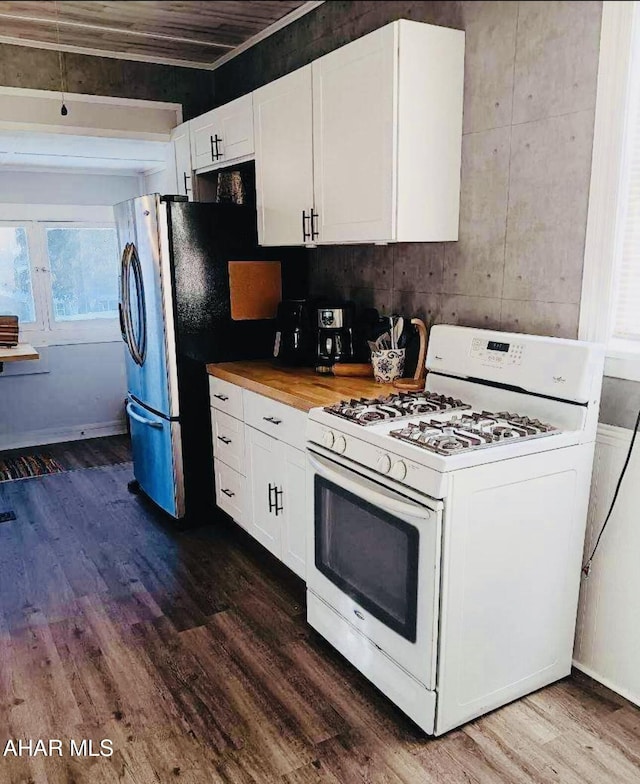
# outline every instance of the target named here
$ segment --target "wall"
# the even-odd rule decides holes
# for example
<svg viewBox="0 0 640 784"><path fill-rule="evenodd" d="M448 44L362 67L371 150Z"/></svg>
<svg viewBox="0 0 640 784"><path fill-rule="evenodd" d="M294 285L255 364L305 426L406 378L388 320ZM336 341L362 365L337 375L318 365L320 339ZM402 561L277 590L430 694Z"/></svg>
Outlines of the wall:
<svg viewBox="0 0 640 784"><path fill-rule="evenodd" d="M125 431L123 401L126 394L126 385L123 343L119 342L53 346L41 349L41 361L6 364L4 373L0 374L0 450ZM32 204L36 203L55 204L110 205L140 194L140 179L135 176L125 176L24 171L0 171L0 202Z"/></svg>
<svg viewBox="0 0 640 784"><path fill-rule="evenodd" d="M312 284L315 292L352 298L358 303L446 322L568 337L577 335L592 145L601 11L601 2L329 2L214 72L216 103L222 103L294 69L331 50L400 16L466 30L465 92L460 237L457 243L319 248L312 252Z"/></svg>
<svg viewBox="0 0 640 784"><path fill-rule="evenodd" d="M25 204L112 205L139 193L139 178L135 175L110 175L58 172L40 172L25 170L8 170L0 169L0 203Z"/></svg>
<svg viewBox="0 0 640 784"><path fill-rule="evenodd" d="M638 664L638 653L640 649L640 626L638 615L638 597L640 593L640 572L638 568L638 554L640 550L640 529L637 510L640 506L640 455L636 450L631 459L615 509L602 540L588 580L583 581L580 601L575 653L575 661L581 669L633 701L640 706L640 668ZM590 552L607 513L617 480L629 448L630 434L628 430L601 425L596 449L589 516L587 526L587 551Z"/></svg>
<svg viewBox="0 0 640 784"><path fill-rule="evenodd" d="M70 93L78 93L182 103L185 121L200 114L213 106L213 79L210 71L70 53L63 53L63 65L66 76L66 90ZM60 90L58 55L57 51L0 44L0 85L4 86L48 90Z"/></svg>

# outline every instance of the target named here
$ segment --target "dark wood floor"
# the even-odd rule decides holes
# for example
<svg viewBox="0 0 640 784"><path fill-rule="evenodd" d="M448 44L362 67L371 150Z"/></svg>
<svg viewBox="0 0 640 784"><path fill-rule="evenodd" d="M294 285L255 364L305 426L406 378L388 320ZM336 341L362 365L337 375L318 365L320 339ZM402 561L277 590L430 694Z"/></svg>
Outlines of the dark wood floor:
<svg viewBox="0 0 640 784"><path fill-rule="evenodd" d="M36 454L46 454L54 458L66 470L117 464L131 460L130 442L128 436L124 435L113 436L52 444L48 445L1 451L0 458L15 457Z"/></svg>
<svg viewBox="0 0 640 784"><path fill-rule="evenodd" d="M132 466L125 463L0 484L0 510L14 509L17 520L0 525L0 746L9 738L63 740L65 757L0 757L0 783L155 784L159 782L318 784L384 783L469 784L604 784L640 782L640 710L584 677L569 678L436 740L427 738L305 624L303 584L233 528L218 525L178 534L162 523L142 500L126 492ZM91 739L96 746L105 738L113 741L114 753L109 759L68 757L68 740Z"/></svg>

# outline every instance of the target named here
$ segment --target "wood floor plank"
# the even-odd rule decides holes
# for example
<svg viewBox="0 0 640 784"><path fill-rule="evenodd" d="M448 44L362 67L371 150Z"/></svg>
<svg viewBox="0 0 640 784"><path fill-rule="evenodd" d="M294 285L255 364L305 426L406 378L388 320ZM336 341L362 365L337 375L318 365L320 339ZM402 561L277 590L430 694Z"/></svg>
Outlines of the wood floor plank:
<svg viewBox="0 0 640 784"><path fill-rule="evenodd" d="M51 448L72 471L26 480L0 483L0 508L14 508L17 520L0 525L0 738L58 738L114 741L113 757L0 757L0 784L163 784L175 781L190 784L598 784L640 784L640 709L581 675L568 678L437 739L428 738L305 623L304 585L247 536L229 525L178 532L142 498L130 495L126 485L131 476L126 440L117 444L92 442Z"/></svg>

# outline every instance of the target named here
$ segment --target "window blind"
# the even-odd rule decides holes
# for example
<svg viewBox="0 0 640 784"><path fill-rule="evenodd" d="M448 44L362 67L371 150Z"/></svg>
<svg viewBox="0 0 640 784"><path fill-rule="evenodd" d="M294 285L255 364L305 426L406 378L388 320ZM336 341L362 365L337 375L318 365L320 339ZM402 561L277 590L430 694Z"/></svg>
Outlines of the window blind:
<svg viewBox="0 0 640 784"><path fill-rule="evenodd" d="M634 37L634 46L632 84L632 98L629 102L630 120L627 132L627 146L624 164L627 168L626 177L626 192L623 192L623 200L620 255L617 261L616 284L613 318L613 337L640 342L640 102L638 94L640 87L640 36L637 32Z"/></svg>

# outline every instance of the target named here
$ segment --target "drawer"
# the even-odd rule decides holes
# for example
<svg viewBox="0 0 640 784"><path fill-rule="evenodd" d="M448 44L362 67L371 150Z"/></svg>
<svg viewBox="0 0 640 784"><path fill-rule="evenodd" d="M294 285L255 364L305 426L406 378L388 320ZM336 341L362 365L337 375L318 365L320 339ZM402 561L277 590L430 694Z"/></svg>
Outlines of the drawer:
<svg viewBox="0 0 640 784"><path fill-rule="evenodd" d="M228 466L245 476L245 448L244 425L241 421L217 409L211 409L211 414L213 441L213 452L216 459L220 460Z"/></svg>
<svg viewBox="0 0 640 784"><path fill-rule="evenodd" d="M210 403L211 407L224 412L240 420L243 420L243 392L242 388L216 377L210 376L209 379Z"/></svg>
<svg viewBox="0 0 640 784"><path fill-rule="evenodd" d="M305 449L305 436L307 413L250 391L244 389L244 419L245 423L301 450Z"/></svg>
<svg viewBox="0 0 640 784"><path fill-rule="evenodd" d="M427 689L394 662L377 646L370 641L311 591L307 591L307 622L396 705L424 730L429 734L434 734L436 692Z"/></svg>
<svg viewBox="0 0 640 784"><path fill-rule="evenodd" d="M247 503L247 484L244 476L226 465L218 459L214 459L215 487L217 506L228 514L234 521L243 527L247 527L246 515Z"/></svg>

